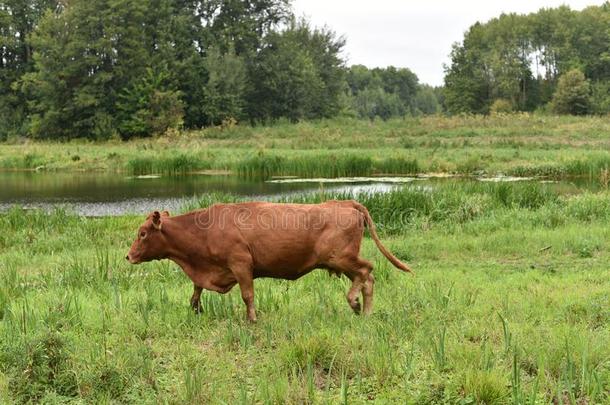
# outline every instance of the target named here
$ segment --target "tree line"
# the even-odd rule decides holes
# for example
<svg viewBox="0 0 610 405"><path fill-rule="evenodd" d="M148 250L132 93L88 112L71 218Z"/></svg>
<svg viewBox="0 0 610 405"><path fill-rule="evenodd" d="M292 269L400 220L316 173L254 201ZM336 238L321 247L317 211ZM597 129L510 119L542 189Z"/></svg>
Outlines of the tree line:
<svg viewBox="0 0 610 405"><path fill-rule="evenodd" d="M505 14L484 24L477 23L468 29L462 42L454 46L443 88L424 85L409 68L368 68L362 65L348 66L342 55L346 40L329 29L314 27L305 19L295 18L288 0L5 0L0 3L0 139L12 136L58 139L81 137L104 139L117 135L124 139L163 133L172 128L197 128L241 122L249 123L326 118L340 115L371 119L442 113L487 113L497 111L549 109L563 113L607 113L610 109L610 32L610 3L577 12L565 7L545 9L530 15Z"/></svg>
<svg viewBox="0 0 610 405"><path fill-rule="evenodd" d="M577 12L566 6L544 9L526 15L504 14L483 24L477 22L466 32L463 41L454 45L451 54L451 63L446 69L444 96L445 108L451 113L485 113L497 111L530 111L539 110L575 114L610 114L610 1L598 6L591 6Z"/></svg>
<svg viewBox="0 0 610 405"><path fill-rule="evenodd" d="M266 122L282 118L294 121L330 117L340 114L371 118L437 111L439 106L431 89L419 86L417 76L407 69L369 69L363 66L347 68L341 54L346 41L329 29L312 27L305 19L295 19L288 0L94 0L4 0L0 5L0 136L17 135L39 138L61 138L85 137L104 139L117 135L126 138L162 133L171 128L198 128L230 122Z"/></svg>

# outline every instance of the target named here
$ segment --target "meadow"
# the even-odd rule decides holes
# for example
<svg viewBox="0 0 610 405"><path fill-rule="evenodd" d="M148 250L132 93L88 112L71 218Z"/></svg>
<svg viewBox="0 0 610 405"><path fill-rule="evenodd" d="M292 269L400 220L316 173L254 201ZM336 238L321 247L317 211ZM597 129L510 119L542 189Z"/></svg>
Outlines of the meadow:
<svg viewBox="0 0 610 405"><path fill-rule="evenodd" d="M270 126L241 126L215 127L199 131L173 132L160 137L128 141L90 142L85 141L59 142L13 139L0 145L0 168L7 170L37 170L114 171L135 174L171 174L204 171L230 171L243 177L264 178L287 175L318 177L429 173L540 176L559 179L574 176L597 176L610 165L610 117L558 117L528 114L508 114L491 116L421 117L372 122L352 119L336 119L297 123L280 122Z"/></svg>
<svg viewBox="0 0 610 405"><path fill-rule="evenodd" d="M318 270L295 282L260 279L254 282L259 321L249 325L237 287L227 295L204 293L202 314L194 314L187 305L193 286L177 266L166 261L131 266L123 259L143 218L139 216L84 218L59 210L49 213L14 208L0 217L0 403L213 403L224 404L381 403L589 404L610 402L610 246L610 190L563 195L549 184L533 183L443 183L431 188L413 184L389 193L356 196L369 208L387 246L417 271L415 277L395 270L366 237L362 254L374 262L376 282L374 313L369 317L354 316L345 299L348 282ZM231 195L203 195L184 208L206 207L213 202L239 200ZM311 202L348 196L321 194L290 197L296 202Z"/></svg>

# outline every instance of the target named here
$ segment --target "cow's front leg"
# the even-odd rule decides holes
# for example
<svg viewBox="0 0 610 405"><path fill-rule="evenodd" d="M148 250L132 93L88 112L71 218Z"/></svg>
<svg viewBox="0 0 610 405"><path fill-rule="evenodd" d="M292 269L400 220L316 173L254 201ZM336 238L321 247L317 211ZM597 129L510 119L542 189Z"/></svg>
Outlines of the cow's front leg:
<svg viewBox="0 0 610 405"><path fill-rule="evenodd" d="M255 322L257 320L256 316L254 300L254 291L253 278L251 270L247 269L240 270L234 271L234 274L240 287L242 298L246 306L247 313L247 317L248 321Z"/></svg>
<svg viewBox="0 0 610 405"><path fill-rule="evenodd" d="M202 292L203 288L196 285L194 285L194 291L190 301L191 308L197 313L199 314L201 311L200 297Z"/></svg>

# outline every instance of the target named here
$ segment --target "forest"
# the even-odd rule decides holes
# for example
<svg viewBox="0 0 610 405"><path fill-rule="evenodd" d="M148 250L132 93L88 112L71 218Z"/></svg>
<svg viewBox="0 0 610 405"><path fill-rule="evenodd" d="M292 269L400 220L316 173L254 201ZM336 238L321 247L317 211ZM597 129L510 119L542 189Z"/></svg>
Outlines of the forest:
<svg viewBox="0 0 610 405"><path fill-rule="evenodd" d="M605 1L604 5L587 7L581 11L575 11L566 6L544 9L530 15L504 14L484 24L477 23L470 27L461 43L455 44L451 53L451 65L446 68L444 102L448 112L487 113L494 110L503 111L533 111L539 109L561 114L607 114L610 110L610 3Z"/></svg>
<svg viewBox="0 0 610 405"><path fill-rule="evenodd" d="M304 18L295 16L289 0L209 1L162 0L4 0L0 5L0 139L15 137L50 139L88 138L101 140L117 137L124 139L162 134L175 129L193 129L221 125L269 123L284 119L290 122L343 116L375 120L427 114L480 114L526 111L563 114L607 114L610 110L610 2L576 11L564 6L527 15L505 14L486 23L475 23L453 47L443 86L436 88L419 82L417 75L407 68L348 66L343 51L347 39L327 27L314 27Z"/></svg>

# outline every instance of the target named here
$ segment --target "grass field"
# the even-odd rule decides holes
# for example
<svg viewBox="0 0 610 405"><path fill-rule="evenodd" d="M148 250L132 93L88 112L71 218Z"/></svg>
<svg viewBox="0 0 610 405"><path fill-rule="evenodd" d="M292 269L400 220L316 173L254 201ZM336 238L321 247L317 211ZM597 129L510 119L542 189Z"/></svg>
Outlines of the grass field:
<svg viewBox="0 0 610 405"><path fill-rule="evenodd" d="M16 140L0 145L0 168L10 169L122 171L137 174L160 173L179 173L204 170L228 170L245 177L267 177L275 175L320 176L350 176L354 175L431 173L535 175L559 178L570 176L597 176L610 165L610 117L556 117L522 114L456 117L428 117L374 122L346 119L339 119L295 124L279 123L274 126L214 128L151 139L143 139L126 142L115 141L101 143L78 141L68 143L38 142Z"/></svg>
<svg viewBox="0 0 610 405"><path fill-rule="evenodd" d="M131 267L123 258L143 218L131 216L99 218L80 218L60 210L50 214L14 209L0 217L0 403L40 402L49 403L269 403L381 403L589 404L610 402L610 191L564 196L545 184L450 184L431 189L410 186L394 193L359 196L379 225L384 243L417 271L413 277L391 267L366 237L362 254L374 261L376 282L374 314L366 319L353 314L345 299L348 283L319 270L296 282L256 280L255 288L259 322L248 325L238 288L227 295L203 294L203 314L195 315L187 305L193 286L176 266L165 261ZM216 195L193 202L191 207L235 199ZM294 197L297 202L345 196ZM95 145L69 145L67 149L95 150Z"/></svg>

